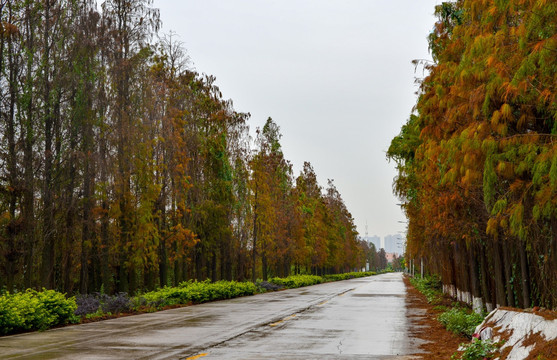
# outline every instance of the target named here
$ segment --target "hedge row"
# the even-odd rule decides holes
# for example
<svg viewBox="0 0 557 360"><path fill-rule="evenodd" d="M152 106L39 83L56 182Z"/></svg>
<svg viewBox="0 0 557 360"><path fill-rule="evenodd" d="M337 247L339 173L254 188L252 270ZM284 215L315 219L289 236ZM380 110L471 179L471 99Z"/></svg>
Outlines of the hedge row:
<svg viewBox="0 0 557 360"><path fill-rule="evenodd" d="M14 333L33 330L44 330L59 325L79 322L79 317L75 315L77 307L74 297L67 299L65 294L50 290L37 291L30 289L24 292L11 294L8 292L0 296L0 334L5 335L10 333Z"/></svg>
<svg viewBox="0 0 557 360"><path fill-rule="evenodd" d="M339 274L324 275L323 278L327 281L337 281L346 280L354 278L367 277L369 276L376 275L376 272L369 271L367 272L354 272Z"/></svg>
<svg viewBox="0 0 557 360"><path fill-rule="evenodd" d="M293 275L285 278L281 278L275 277L270 279L270 282L287 288L294 288L313 285L325 282L345 280L355 278L371 276L377 274L374 272L350 272L352 273L334 274L321 276L309 275Z"/></svg>
<svg viewBox="0 0 557 360"><path fill-rule="evenodd" d="M165 287L158 290L143 294L140 297L144 299L148 305L155 305L158 307L179 304L195 304L217 300L227 299L244 296L252 295L258 292L258 287L251 282L219 281L212 284L209 280L202 282L189 281L181 283L178 287Z"/></svg>
<svg viewBox="0 0 557 360"><path fill-rule="evenodd" d="M273 277L269 280L270 282L287 288L296 288L300 287L313 285L322 283L324 280L321 276L307 275L294 275L284 278Z"/></svg>

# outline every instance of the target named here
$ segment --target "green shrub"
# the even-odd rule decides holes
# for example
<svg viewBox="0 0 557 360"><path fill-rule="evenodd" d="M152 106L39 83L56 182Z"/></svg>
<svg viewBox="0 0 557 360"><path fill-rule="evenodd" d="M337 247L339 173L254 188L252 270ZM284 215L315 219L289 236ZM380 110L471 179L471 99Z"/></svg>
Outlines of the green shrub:
<svg viewBox="0 0 557 360"><path fill-rule="evenodd" d="M92 313L88 313L84 315L85 318L91 320L91 319L96 320L94 319L102 318L106 316L110 316L113 314L109 312L108 313L101 311L103 310L99 308L98 310Z"/></svg>
<svg viewBox="0 0 557 360"><path fill-rule="evenodd" d="M347 273L339 274L324 275L323 278L327 281L335 281L348 280L348 279L364 277L375 275L377 273L370 271L366 272L351 272Z"/></svg>
<svg viewBox="0 0 557 360"><path fill-rule="evenodd" d="M464 343L459 345L465 350L459 357L457 352L450 359L457 360L455 359L468 360L480 360L487 359L495 357L499 346L491 340L477 340L470 343Z"/></svg>
<svg viewBox="0 0 557 360"><path fill-rule="evenodd" d="M195 281L189 281L180 283L178 287L165 287L158 290L143 294L141 297L144 298L147 304L158 308L170 305L194 303L200 303L217 300L227 299L255 294L258 290L257 286L250 282L222 281L211 283L208 281L199 282Z"/></svg>
<svg viewBox="0 0 557 360"><path fill-rule="evenodd" d="M78 317L74 315L77 306L74 297L67 299L64 294L51 290L44 290L40 292L30 289L29 288L26 292L12 294L6 293L0 297L0 334L6 334L30 330L44 330L54 326L78 322Z"/></svg>
<svg viewBox="0 0 557 360"><path fill-rule="evenodd" d="M483 317L481 314L477 314L468 310L456 307L454 307L449 310L442 313L437 319L450 331L456 334L464 335L470 338L473 334L477 326L483 321Z"/></svg>
<svg viewBox="0 0 557 360"><path fill-rule="evenodd" d="M429 303L435 304L439 302L442 295L442 284L438 276L425 276L424 278L414 277L409 279L414 287L420 291L426 298Z"/></svg>
<svg viewBox="0 0 557 360"><path fill-rule="evenodd" d="M339 274L334 274L321 276L311 275L292 275L285 278L274 277L269 280L269 282L278 285L283 286L287 288L296 288L300 287L313 285L325 282L332 281L338 281L350 279L355 278L371 276L377 273L370 271L368 272L354 272Z"/></svg>
<svg viewBox="0 0 557 360"><path fill-rule="evenodd" d="M296 288L300 287L313 285L322 283L324 280L322 277L313 275L293 275L285 278L281 278L275 277L270 279L269 282L289 288Z"/></svg>
<svg viewBox="0 0 557 360"><path fill-rule="evenodd" d="M75 301L75 297L66 298L65 294L52 290L44 290L41 292L36 292L37 297L42 306L52 321L49 327L63 324L79 322L79 319L74 313L77 308L77 305Z"/></svg>

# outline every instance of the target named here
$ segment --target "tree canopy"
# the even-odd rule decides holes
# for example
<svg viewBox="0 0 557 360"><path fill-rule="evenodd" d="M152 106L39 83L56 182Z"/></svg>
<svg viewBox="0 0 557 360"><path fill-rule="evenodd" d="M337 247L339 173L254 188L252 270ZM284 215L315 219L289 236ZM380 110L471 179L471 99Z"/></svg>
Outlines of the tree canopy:
<svg viewBox="0 0 557 360"><path fill-rule="evenodd" d="M557 301L557 195L557 101L557 3L550 1L527 0L476 1L461 0L454 2L446 2L436 7L437 21L429 37L430 49L435 62L424 65L429 73L422 83L415 111L392 142L387 156L396 162L398 174L393 187L395 192L403 201L403 207L408 217L407 259L425 258L429 271L441 274L444 283L451 292L471 295L467 300L482 299L484 304L528 307L534 304L555 308Z"/></svg>
<svg viewBox="0 0 557 360"><path fill-rule="evenodd" d="M8 290L45 287L69 292L120 291L134 292L194 279L256 279L300 273L322 273L361 269L365 264L365 244L358 239L353 220L333 185L324 193L309 162L298 179L281 151L279 126L270 118L252 143L248 130L249 114L237 112L215 84L215 77L192 71L186 51L175 34L159 35L160 23L158 10L152 7L152 0L105 0L98 9L95 0L30 1L0 0L0 287Z"/></svg>

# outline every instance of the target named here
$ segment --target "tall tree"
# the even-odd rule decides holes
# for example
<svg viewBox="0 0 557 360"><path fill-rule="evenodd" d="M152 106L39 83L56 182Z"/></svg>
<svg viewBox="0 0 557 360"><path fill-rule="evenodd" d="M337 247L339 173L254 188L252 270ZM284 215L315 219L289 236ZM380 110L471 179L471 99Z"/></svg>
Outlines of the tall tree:
<svg viewBox="0 0 557 360"><path fill-rule="evenodd" d="M527 307L534 303L548 306L555 303L555 295L549 288L548 274L555 274L555 245L552 161L555 154L555 70L556 28L550 25L557 19L557 5L534 1L477 2L469 1L445 2L436 8L438 20L429 39L434 63L426 66L430 73L423 82L415 113L391 144L388 156L396 161L399 172L394 188L404 201L404 207L409 218L408 249L410 258L425 257L431 272L441 272L444 284L465 301L474 302L476 306L515 305ZM537 295L531 291L532 287L539 289Z"/></svg>

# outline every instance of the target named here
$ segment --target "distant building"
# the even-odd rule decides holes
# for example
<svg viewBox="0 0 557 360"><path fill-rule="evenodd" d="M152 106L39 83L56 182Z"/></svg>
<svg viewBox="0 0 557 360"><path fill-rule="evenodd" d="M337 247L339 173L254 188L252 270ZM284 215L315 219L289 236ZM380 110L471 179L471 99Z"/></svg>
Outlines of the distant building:
<svg viewBox="0 0 557 360"><path fill-rule="evenodd" d="M404 251L403 245L404 239L401 235L397 234L395 235L388 235L383 238L376 235L371 236L363 237L363 240L367 241L368 243L372 243L375 247L378 252L382 247L386 253L390 253L397 254L397 256L402 255Z"/></svg>
<svg viewBox="0 0 557 360"><path fill-rule="evenodd" d="M375 235L372 236L364 237L364 240L368 242L368 243L372 243L375 247L376 251L380 251L379 250L381 247L381 239L379 236Z"/></svg>
<svg viewBox="0 0 557 360"><path fill-rule="evenodd" d="M387 253L395 253L400 255L404 252L403 245L403 237L399 234L395 234L397 235L388 235L384 237L385 248L384 246L384 248Z"/></svg>

